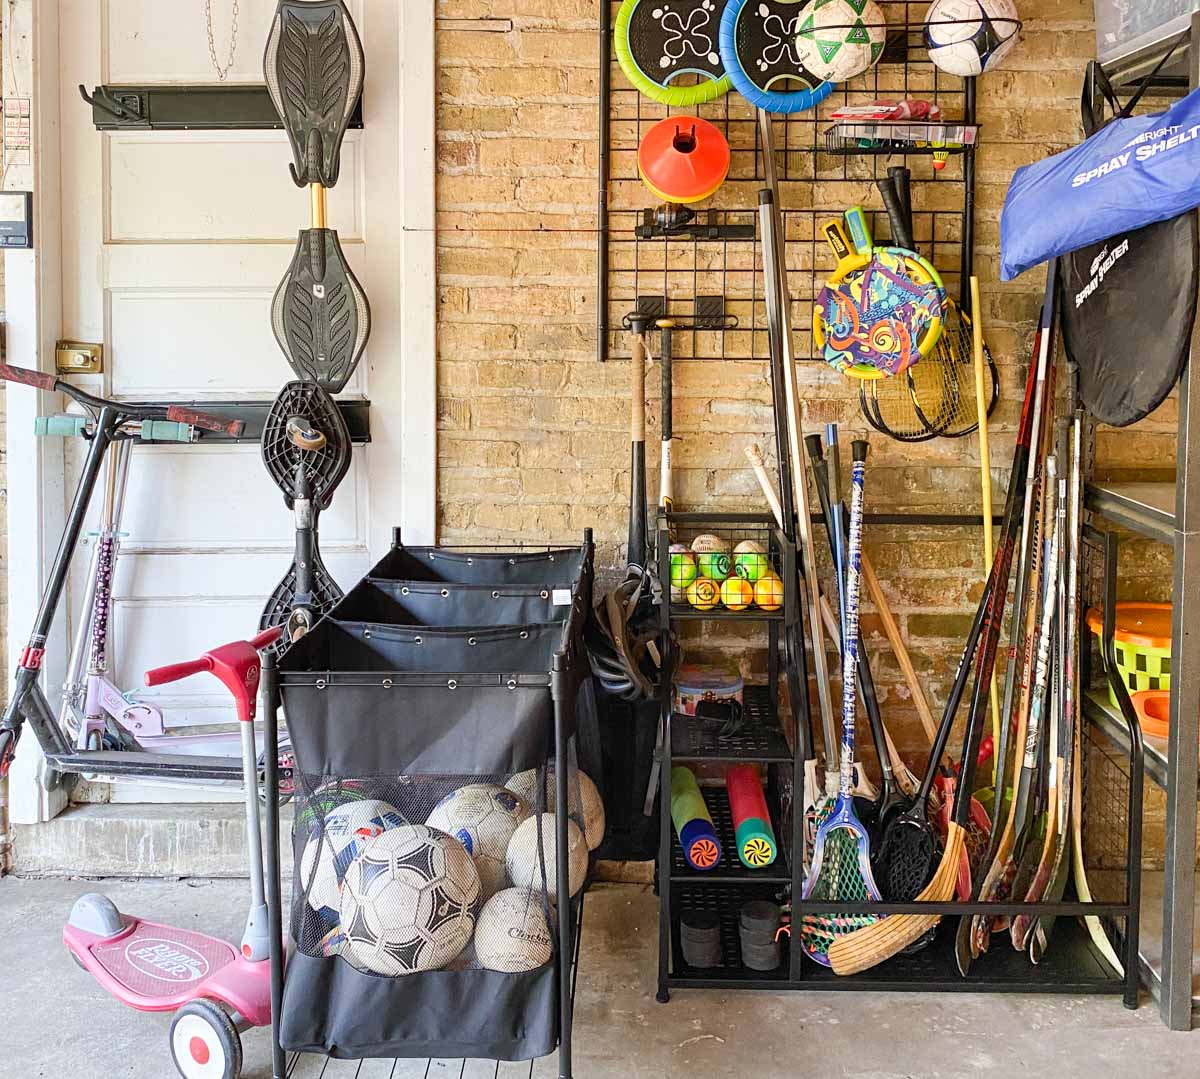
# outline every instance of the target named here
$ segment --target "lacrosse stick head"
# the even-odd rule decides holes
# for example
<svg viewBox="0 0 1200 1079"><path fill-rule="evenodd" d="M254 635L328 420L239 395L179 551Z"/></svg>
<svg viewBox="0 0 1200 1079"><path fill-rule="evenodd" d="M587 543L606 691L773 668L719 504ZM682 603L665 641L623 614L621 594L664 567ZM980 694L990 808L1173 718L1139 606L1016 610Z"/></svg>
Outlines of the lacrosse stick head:
<svg viewBox="0 0 1200 1079"><path fill-rule="evenodd" d="M826 900L839 903L881 901L870 864L868 833L855 814L852 797L840 796L833 812L817 829L812 865L803 889L803 900ZM800 920L801 947L810 958L824 966L830 966L828 950L837 938L873 924L880 919L872 915L844 915L820 912L804 913Z"/></svg>
<svg viewBox="0 0 1200 1079"><path fill-rule="evenodd" d="M923 816L905 813L893 817L884 831L873 868L882 894L891 902L909 902L914 900L931 880L937 868L940 851L934 827Z"/></svg>
<svg viewBox="0 0 1200 1079"><path fill-rule="evenodd" d="M291 175L298 186L315 183L332 188L338 181L342 140L362 92L364 77L364 56L361 41L343 0L279 0L264 56L264 74L271 99L288 135L294 159Z"/></svg>
<svg viewBox="0 0 1200 1079"><path fill-rule="evenodd" d="M345 476L351 463L351 439L343 417L337 405L317 383L309 381L296 381L286 384L275 400L264 424L261 442L262 457L268 471L284 495L285 502L290 510L304 490L317 510L327 508L337 487Z"/></svg>

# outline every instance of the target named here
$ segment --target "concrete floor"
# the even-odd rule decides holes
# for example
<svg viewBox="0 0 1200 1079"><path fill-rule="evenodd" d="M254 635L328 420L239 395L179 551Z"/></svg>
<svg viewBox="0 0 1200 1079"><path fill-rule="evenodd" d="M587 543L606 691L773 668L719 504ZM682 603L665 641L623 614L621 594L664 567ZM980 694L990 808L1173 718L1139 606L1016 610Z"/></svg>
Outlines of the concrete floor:
<svg viewBox="0 0 1200 1079"><path fill-rule="evenodd" d="M1200 1072L1200 1034L1170 1034L1149 1005L1130 1013L1116 999L949 995L815 994L745 994L708 991L677 992L668 1006L654 1003L656 903L648 888L601 885L589 897L576 1023L576 1075L581 1079L793 1079L953 1079L994 1075L1012 1079L1096 1079L1144 1074L1160 1079L1194 1079ZM103 889L121 906L148 917L238 937L245 906L244 886L238 882L106 882L103 886L68 880L22 880L0 879L0 1003L0 1078L165 1079L174 1074L165 1039L170 1017L133 1013L110 999L73 965L61 943L61 924L78 894ZM460 1077L478 1074L468 1066L358 1066L341 1062L326 1070L325 1079ZM260 1030L246 1034L246 1079L270 1076L268 1040ZM311 1057L296 1072L305 1079L321 1077L323 1062ZM533 1069L534 1079L557 1074L550 1061Z"/></svg>

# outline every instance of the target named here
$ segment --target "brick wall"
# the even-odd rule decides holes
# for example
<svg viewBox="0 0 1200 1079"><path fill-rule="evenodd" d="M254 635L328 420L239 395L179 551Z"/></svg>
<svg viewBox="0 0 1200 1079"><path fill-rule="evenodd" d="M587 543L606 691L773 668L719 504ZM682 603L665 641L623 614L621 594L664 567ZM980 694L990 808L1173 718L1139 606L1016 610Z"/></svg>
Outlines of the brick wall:
<svg viewBox="0 0 1200 1079"><path fill-rule="evenodd" d="M439 530L444 541L576 540L585 525L597 531L602 567L621 564L628 492L628 363L595 363L597 0L441 0L438 42L439 380ZM1082 70L1094 47L1091 0L1018 0L1026 30L1021 45L980 83L976 272L981 276L988 339L1001 370L1002 399L991 426L996 507L1002 507L1015 423L1044 280L1039 270L1008 284L998 283L999 211L1013 170L1079 140L1078 99ZM872 529L866 543L936 708L944 698L983 580L981 537L976 530ZM751 440L769 446L770 397L764 364L680 364L676 368L677 498L687 508L763 508L741 450ZM978 510L978 464L976 439L907 446L873 434L869 497L874 509ZM1172 401L1133 431L1097 436L1101 471L1115 476L1173 467L1175 410ZM845 437L865 431L852 387L819 364L800 366L805 425L840 421ZM924 744L905 688L873 614L864 617L886 717L916 761ZM1130 596L1162 593L1165 552L1142 543L1122 560L1138 572L1125 586ZM744 649L746 637L725 632L691 640L701 655ZM647 205L644 192L614 194L616 204ZM650 445L658 441L652 400Z"/></svg>

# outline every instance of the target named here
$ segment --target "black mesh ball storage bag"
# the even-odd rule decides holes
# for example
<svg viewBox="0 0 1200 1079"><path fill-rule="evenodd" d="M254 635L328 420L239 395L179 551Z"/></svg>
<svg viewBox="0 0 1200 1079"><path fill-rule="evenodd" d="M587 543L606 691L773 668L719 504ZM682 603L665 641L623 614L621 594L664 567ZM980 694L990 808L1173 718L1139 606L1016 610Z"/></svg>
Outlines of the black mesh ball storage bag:
<svg viewBox="0 0 1200 1079"><path fill-rule="evenodd" d="M340 1057L466 1057L522 1061L553 1052L569 1012L559 993L570 977L571 947L589 862L589 842L599 843L595 803L575 764L576 702L588 694L580 614L560 622L501 627L407 627L325 620L280 660L279 683L297 764L291 933L296 947L288 963L281 1016L282 1046ZM566 880L560 882L556 852L560 852Z"/></svg>

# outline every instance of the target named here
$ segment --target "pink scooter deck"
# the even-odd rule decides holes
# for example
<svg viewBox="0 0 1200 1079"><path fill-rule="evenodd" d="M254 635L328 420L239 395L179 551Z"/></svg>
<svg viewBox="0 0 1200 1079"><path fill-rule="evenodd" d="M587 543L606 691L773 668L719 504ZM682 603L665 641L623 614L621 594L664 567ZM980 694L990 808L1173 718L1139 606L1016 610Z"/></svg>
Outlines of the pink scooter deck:
<svg viewBox="0 0 1200 1079"><path fill-rule="evenodd" d="M270 1023L269 963L246 961L232 944L203 934L148 922L122 914L125 928L113 937L100 937L68 924L64 929L64 943L105 989L128 1006L144 1011L173 1011L197 997L208 997L225 1003L255 1027Z"/></svg>

